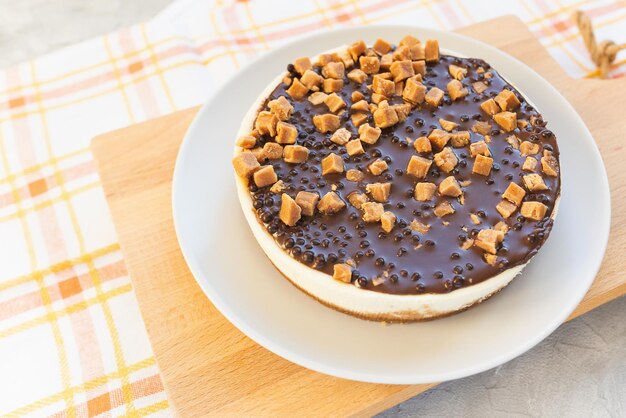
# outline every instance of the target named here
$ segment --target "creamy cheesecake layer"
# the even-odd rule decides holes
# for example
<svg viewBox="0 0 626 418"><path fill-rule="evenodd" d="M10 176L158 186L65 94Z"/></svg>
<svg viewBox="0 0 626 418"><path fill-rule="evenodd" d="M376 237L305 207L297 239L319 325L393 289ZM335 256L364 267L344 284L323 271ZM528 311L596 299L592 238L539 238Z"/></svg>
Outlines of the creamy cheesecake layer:
<svg viewBox="0 0 626 418"><path fill-rule="evenodd" d="M259 111L266 110L269 102L283 96L295 108L286 122L296 127L298 134L296 143L310 149L306 163L290 164L281 159L259 159L264 166L271 164L277 176L287 187L279 193L270 186L256 187L253 181L238 177L238 191L244 212L258 242L275 265L295 285L322 302L343 311L371 319L398 321L433 318L456 312L483 300L507 285L539 249L549 234L558 203L559 177L542 174L541 158L544 152L558 158L556 140L534 108L484 61L443 55L436 63L425 65L423 84L427 90L439 88L445 93L439 106L413 105L406 119L382 130L375 144L362 143L364 154L353 157L342 151L347 147L329 141L334 132L321 133L312 121L313 116L331 113L327 104L313 104L306 98L295 100L286 92L285 78L299 78L293 68L270 83L243 121L239 136L245 136L253 130ZM468 132L467 146L447 146L457 157L457 166L447 172L433 163L423 179L407 174L407 163L413 154L432 161L441 150L434 147L432 152L418 152L414 140L451 126L441 126L447 121L457 124L450 133ZM286 192L294 199L301 190L322 195L334 191L346 205L338 213L303 216L290 227L280 221L281 195ZM511 182L525 188L523 175L539 174L547 190L535 191L526 190L522 200L546 205L545 215L538 221L520 215L521 202L507 219L497 208L501 201L512 202L502 197ZM366 184L391 183L391 193L381 204L396 217L392 231L384 231L380 222L363 222L364 213L350 204L350 193L361 193L373 200ZM504 90L512 91L520 103L513 111L521 124L507 133L480 105ZM342 127L350 131L352 140L359 137L359 131L353 122L352 94L359 90L370 104L371 100L372 75L362 84L345 79L344 87L337 93L348 106L338 112ZM461 195L453 197L436 192L428 201L416 201L416 183L433 183L440 191L440 183L450 176L461 184ZM508 229L493 255L477 244L467 246L468 242L476 241L481 230L499 228ZM493 165L487 175L472 173L477 155L471 155L469 144L485 141ZM460 81L468 94L460 99L451 100L447 85L453 78L451 66L468 70ZM341 157L344 173L322 174L321 161L332 153ZM539 163L534 172L521 170L528 156L519 152L534 144L539 148L533 155ZM346 283L331 278L336 263L351 266L352 278ZM371 163L386 158L388 168L375 176L368 167ZM275 141L271 135L261 135L252 148L259 155L260 146ZM365 176L356 182L346 180L346 171L357 169ZM455 212L437 216L437 207L447 202ZM475 122L490 123L489 131L475 132ZM401 96L393 96L387 101L391 105L405 103ZM412 227L416 221L429 227L428 232ZM370 113L366 122L376 128L376 122ZM477 82L486 86L479 95ZM322 68L311 69L322 76ZM236 155L246 151L237 146Z"/></svg>

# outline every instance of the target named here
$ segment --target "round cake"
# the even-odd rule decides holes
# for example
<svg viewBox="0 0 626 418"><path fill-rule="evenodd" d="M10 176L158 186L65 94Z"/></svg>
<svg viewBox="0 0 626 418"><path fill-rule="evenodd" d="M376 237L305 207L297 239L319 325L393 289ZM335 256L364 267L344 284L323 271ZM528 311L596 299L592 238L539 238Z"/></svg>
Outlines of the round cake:
<svg viewBox="0 0 626 418"><path fill-rule="evenodd" d="M450 315L480 303L504 288L542 247L551 232L560 196L559 152L556 139L537 109L484 60L441 54L437 40L420 41L409 34L396 45L379 38L371 47L363 41L312 57L296 58L260 95L243 120L236 141L233 161L240 204L254 236L273 264L292 284L327 306L363 319L391 322L427 320Z"/></svg>

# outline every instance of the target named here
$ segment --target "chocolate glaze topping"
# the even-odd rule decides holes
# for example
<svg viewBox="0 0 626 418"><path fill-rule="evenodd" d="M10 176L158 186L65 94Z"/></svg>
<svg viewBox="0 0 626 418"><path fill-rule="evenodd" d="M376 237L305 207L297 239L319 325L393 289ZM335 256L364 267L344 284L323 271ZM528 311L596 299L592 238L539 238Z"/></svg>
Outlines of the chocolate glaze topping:
<svg viewBox="0 0 626 418"><path fill-rule="evenodd" d="M555 136L545 126L540 114L509 84L483 60L442 55L438 63L428 65L424 83L428 88L435 86L446 92L444 101L438 109L424 103L414 107L405 121L385 129L375 145L363 144L366 154L349 157L345 148L330 141L331 133L323 134L317 131L312 122L313 115L329 113L325 104L313 105L305 98L296 102L285 91L288 87L283 83L277 86L266 101L285 96L295 108L289 123L296 126L299 132L297 143L310 149L308 161L295 165L279 160L269 160L279 177L287 186L284 192L293 197L300 191L317 192L321 196L334 189L346 203L346 208L334 215L324 215L318 212L312 217L305 216L292 228L279 221L280 194L274 194L266 187L258 189L251 181L249 188L258 219L287 253L305 265L331 275L335 264L351 259L358 263L351 279L353 285L372 291L395 294L445 293L486 280L509 268L525 263L541 248L552 228L551 214L560 189L560 177L542 176L549 190L538 193L527 192L524 201L539 201L548 206L546 217L538 222L523 218L518 211L506 220L495 210L511 180L523 187L522 168L525 158L505 140L510 135L539 144L541 150L535 157L539 160L544 149L551 151L558 160L559 154ZM493 128L489 147L494 164L489 177L472 174L473 159L468 147L452 148L460 161L451 174L442 173L433 163L425 179L419 180L405 173L410 156L418 154L406 138L413 140L429 134L433 128L440 128L439 117L458 123L457 131L471 131L470 142L484 140L483 136L470 130L475 121L489 121ZM347 196L354 191L365 193L366 183L392 182L391 196L383 206L397 216L396 227L386 234L379 223L363 222L361 212L350 205ZM515 92L522 105L516 110L518 119L535 120L535 124L509 133L500 131L498 125L479 107L482 102L496 95L504 88ZM465 240L475 237L480 229L492 227L503 220L510 228L497 254L497 262L493 266L484 261L483 250L474 246L464 251L460 246ZM471 184L464 188L464 205L455 198L437 195L427 203L413 199L414 185L419 181L438 182L453 174L458 181L470 180ZM333 151L344 159L345 170L356 168L365 174L364 181L357 183L347 181L344 173L321 176L321 160ZM447 70L450 64L468 68L468 73L463 82L471 94L454 102L448 96L446 85L452 79ZM344 87L339 94L350 108L352 91L361 91L369 103L371 94L367 87L371 82L371 76L361 85L344 78ZM449 201L457 212L440 219L433 214L434 207L442 201ZM373 176L366 167L380 157L390 166L381 176ZM358 138L358 130L350 121L350 111L341 114L341 125ZM415 219L432 227L424 234L413 231L409 225ZM469 84L482 80L489 86L482 94L476 93ZM480 217L481 225L475 225L470 219L471 212ZM494 75L490 79L476 71L480 67ZM273 139L265 134L259 141L260 146ZM395 96L388 102L402 104L402 97ZM432 153L419 155L432 159ZM374 126L372 115L367 122ZM541 163L536 171L541 174Z"/></svg>

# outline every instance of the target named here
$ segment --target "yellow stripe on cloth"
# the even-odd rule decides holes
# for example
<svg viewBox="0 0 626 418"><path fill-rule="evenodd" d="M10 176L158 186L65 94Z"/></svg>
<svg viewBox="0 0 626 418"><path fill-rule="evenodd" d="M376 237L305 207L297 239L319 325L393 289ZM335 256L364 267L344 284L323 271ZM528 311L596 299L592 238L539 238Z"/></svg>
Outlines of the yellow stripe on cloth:
<svg viewBox="0 0 626 418"><path fill-rule="evenodd" d="M6 418L17 418L36 411L60 401L67 397L73 397L78 394L85 393L91 390L101 387L114 380L120 379L122 372L129 374L157 365L154 356L128 366L123 370L117 370L108 374L98 377L78 385L72 386L68 388L10 412L6 416Z"/></svg>

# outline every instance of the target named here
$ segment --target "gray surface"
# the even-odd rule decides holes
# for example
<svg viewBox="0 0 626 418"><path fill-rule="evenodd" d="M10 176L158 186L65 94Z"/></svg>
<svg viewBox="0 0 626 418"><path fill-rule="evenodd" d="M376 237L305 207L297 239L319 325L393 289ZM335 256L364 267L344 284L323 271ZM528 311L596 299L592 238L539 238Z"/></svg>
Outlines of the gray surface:
<svg viewBox="0 0 626 418"><path fill-rule="evenodd" d="M449 417L456 416L479 417L558 416L585 417L626 416L626 299L622 298L564 325L542 343L524 355L496 369L471 377L441 384L435 388L385 412L379 417ZM0 0L0 68L5 66L114 29L147 19L163 8L171 0Z"/></svg>

